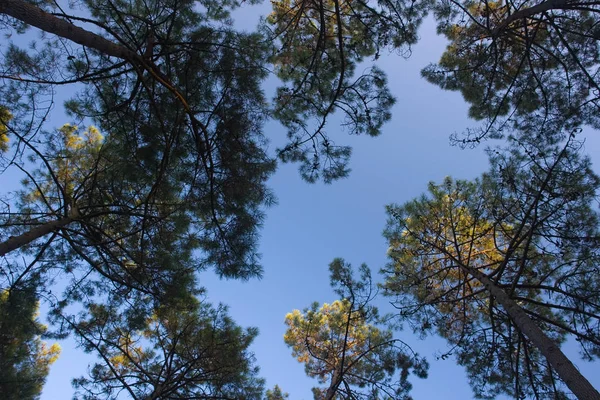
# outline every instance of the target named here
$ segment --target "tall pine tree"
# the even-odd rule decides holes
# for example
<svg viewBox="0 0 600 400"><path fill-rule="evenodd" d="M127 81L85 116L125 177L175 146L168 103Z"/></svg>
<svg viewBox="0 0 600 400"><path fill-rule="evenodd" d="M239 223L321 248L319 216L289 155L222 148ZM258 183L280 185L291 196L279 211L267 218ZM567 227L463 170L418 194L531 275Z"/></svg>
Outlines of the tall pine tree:
<svg viewBox="0 0 600 400"><path fill-rule="evenodd" d="M580 144L571 135L563 145L513 141L509 149L491 152L491 170L476 181L454 181L448 177L441 185L430 184L429 194L400 206L391 204L387 209L389 218L385 234L389 241L390 264L385 270L385 293L394 297L401 319L409 322L415 331L424 334L436 332L448 341L459 363L466 367L474 392L478 397L492 398L501 393L516 397L565 398L570 390L580 399L598 399L600 395L561 352L559 345L571 336L580 343L583 356L591 361L600 354L600 324L598 264L599 217L592 205L597 198L600 179L591 171L590 162L579 154Z"/></svg>

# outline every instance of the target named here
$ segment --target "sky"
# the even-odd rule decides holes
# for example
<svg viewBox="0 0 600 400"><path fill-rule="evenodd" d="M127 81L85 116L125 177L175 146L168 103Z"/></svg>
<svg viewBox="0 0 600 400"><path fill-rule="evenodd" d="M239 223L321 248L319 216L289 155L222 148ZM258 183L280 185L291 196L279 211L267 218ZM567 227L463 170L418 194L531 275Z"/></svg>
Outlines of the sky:
<svg viewBox="0 0 600 400"><path fill-rule="evenodd" d="M375 138L346 135L333 119L326 129L341 144L350 144L353 148L350 177L332 184L308 184L300 178L296 165L281 165L268 183L278 198L278 204L269 209L261 233L260 247L264 270L264 277L246 282L219 279L211 272L201 273L199 283L206 288L209 302L229 304L231 315L239 325L259 327L260 333L252 347L268 387L277 384L290 395L291 400L312 399L311 388L318 382L305 377L303 366L294 359L283 341L285 314L295 309L302 309L314 302L333 302L336 298L329 285L328 265L335 257L341 257L356 266L364 262L371 267L375 278L378 270L386 264L386 242L382 235L386 218L383 206L390 203L403 203L422 194L430 181L439 182L448 175L461 180L475 178L488 168L483 146L467 151L449 145L449 135L474 125L467 117L467 107L459 93L443 91L420 78L420 69L439 59L445 44L444 39L435 35L433 23L428 19L420 31L421 38L409 60L393 54L384 55L378 63L388 74L391 91L397 98L391 122L384 126L382 136ZM398 333L399 337L430 361L429 379L425 380L414 378L412 396L418 400L434 399L461 400L473 398L465 374L452 358L436 361L435 354L446 349L445 342L434 337L419 341L409 330ZM82 374L93 359L74 347L72 341L62 342L63 352L52 368L42 395L42 400L68 399L72 396L71 379ZM236 14L239 26L252 27L261 13L269 6L267 2L263 7ZM276 123L268 123L265 132L270 139L272 153L285 135L284 129ZM600 141L597 134L589 134L585 148L591 155L600 154ZM600 388L600 378L592 365L575 362L596 386ZM575 347L569 344L566 349L570 356L576 355ZM273 90L271 80L265 89ZM380 299L382 306L386 308L385 300Z"/></svg>

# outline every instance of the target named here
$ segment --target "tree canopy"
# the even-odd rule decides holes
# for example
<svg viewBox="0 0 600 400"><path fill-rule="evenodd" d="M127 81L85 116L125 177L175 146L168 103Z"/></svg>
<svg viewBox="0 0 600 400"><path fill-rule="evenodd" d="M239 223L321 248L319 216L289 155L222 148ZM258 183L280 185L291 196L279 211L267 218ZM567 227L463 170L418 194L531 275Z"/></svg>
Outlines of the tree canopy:
<svg viewBox="0 0 600 400"><path fill-rule="evenodd" d="M285 342L292 350L293 356L300 362L304 363L306 374L317 379L319 383L327 386L313 388L314 398L331 400L340 398L371 399L403 398L409 399L408 393L412 385L407 381L410 372L419 377L423 378L427 376L427 363L411 350L405 343L394 337L391 330L378 328L379 317L377 308L370 304L374 297L369 271L365 264L361 266L359 280L353 279L351 266L339 258L330 263L331 284L343 298L330 304L325 303L320 308L318 302L302 312L297 309L286 315L285 322L288 327L284 337Z"/></svg>
<svg viewBox="0 0 600 400"><path fill-rule="evenodd" d="M270 389L266 391L266 400L284 400L288 398L289 398L289 394L282 392L281 388L277 385L276 384L272 390Z"/></svg>
<svg viewBox="0 0 600 400"><path fill-rule="evenodd" d="M124 393L133 399L163 398L176 399L209 398L234 399L261 399L264 381L257 377L258 369L254 364L253 354L247 349L258 332L254 329L245 330L238 326L228 317L226 307L221 306L214 308L207 304L192 301L184 304L160 306L149 314L137 304L125 308L117 302L91 306L84 319L71 327L77 334L84 350L98 354L100 361L89 369L89 375L73 380L79 398L88 399L120 398Z"/></svg>
<svg viewBox="0 0 600 400"><path fill-rule="evenodd" d="M37 307L36 286L33 282L19 281L14 283L10 288L4 289L0 293L0 392L6 400L26 400L39 398L50 367L59 356L60 348L58 344L49 345L40 339L47 329L37 318Z"/></svg>
<svg viewBox="0 0 600 400"><path fill-rule="evenodd" d="M476 395L487 399L503 393L517 398L600 398L560 350L560 343L575 337L586 360L600 356L599 218L597 205L600 180L583 154L577 135L583 125L599 129L600 4L595 0L448 1L444 0L273 0L271 13L252 31L237 29L231 13L258 0L85 0L67 3L24 0L0 0L0 29L5 36L0 53L0 174L18 176L22 186L0 193L0 386L13 398L36 398L59 349L43 345L41 338L73 335L83 349L99 357L86 376L73 380L79 398L203 398L262 399L264 386L250 348L258 330L236 326L224 306L208 304L198 273L212 268L219 277L245 280L263 276L257 242L266 209L277 201L267 184L279 161L300 163L300 174L307 182L330 182L348 176L351 151L329 127L339 115L348 134L380 135L395 102L386 75L375 63L386 50L408 57L424 19L430 14L449 43L439 62L423 69L422 76L444 89L459 91L470 105L470 116L483 124L453 138L466 147L488 138L508 137L508 148L489 150L490 170L476 181L448 180L429 186L430 194L401 206L389 205L387 235L391 262L384 270L384 291L393 297L401 319L423 335L435 331L448 340L460 364L465 366ZM338 300L287 314L285 342L321 386L312 390L316 399L409 398L409 373L425 378L428 364L400 340L372 303L377 292L365 265L354 279L351 266L338 258L330 266L332 284ZM268 121L278 121L288 136L272 154L264 127ZM51 326L48 331L36 318L37 302L43 300ZM268 99L263 86L271 74L278 79L274 99ZM277 386L265 393L269 400L288 396Z"/></svg>
<svg viewBox="0 0 600 400"><path fill-rule="evenodd" d="M335 144L326 133L326 123L333 111L340 110L344 116L343 126L352 134L366 133L371 136L379 135L382 125L391 118L390 109L395 102L387 87L386 76L381 69L374 67L355 78L356 67L370 57L378 58L381 51L389 48L408 53L417 39L417 30L427 10L420 2L398 1L361 2L339 1L284 0L272 2L273 10L267 19L269 33L277 40L272 59L278 77L286 84L278 88L275 100L275 116L288 130L289 143L277 152L283 161L299 161L302 176L311 181L321 178L328 182L337 177L348 175L347 163L351 148Z"/></svg>
<svg viewBox="0 0 600 400"><path fill-rule="evenodd" d="M557 366L534 336L543 332L559 354L558 345L571 335L580 343L582 354L590 361L598 356L599 333L598 242L600 235L598 213L592 206L597 199L600 180L590 169L589 160L578 155L580 143L571 135L562 146L514 141L508 149L491 153L491 170L476 181L454 181L448 177L441 185L429 184L429 195L399 206L391 205L387 208L389 219L385 234L389 241L390 266L385 269L385 293L394 297L402 318L409 321L415 331L425 334L434 331L447 339L460 364L466 366L475 395L484 398L492 398L501 393L514 397L566 398L569 389L580 398L597 398L597 392L584 396L575 389L591 386L557 370ZM539 326L535 333L526 330L523 321ZM524 311L519 316L512 309ZM563 388L561 378L570 388Z"/></svg>
<svg viewBox="0 0 600 400"><path fill-rule="evenodd" d="M193 305L200 293L195 273L213 267L220 276L245 279L261 275L257 246L258 230L266 207L274 201L265 184L275 165L267 154L262 129L267 107L260 84L265 76L266 48L259 35L227 28L229 13L238 3L180 1L154 2L82 2L67 10L57 5L4 0L0 5L3 29L10 34L19 34L31 26L44 30L41 43L25 48L10 40L2 56L2 139L11 138L11 149L3 154L3 168L21 171L24 187L3 201L1 251L8 276L40 276L38 290L46 300L56 336L72 334L86 347L93 343L102 363L92 369L89 379L75 381L82 397L92 398L122 391L135 398L165 391L186 399L192 393L214 393L231 398L258 398L263 392L247 348L257 332L241 330L219 310ZM45 125L54 104L54 90L70 90L73 94L64 107L75 122L54 131ZM118 363L115 359L123 349L118 340L138 337L155 343L144 354L144 362ZM166 323L182 308L191 314L178 329ZM157 309L174 314L145 328L143 324ZM152 390L144 383L150 374L156 379ZM219 369L221 384L211 375L213 366ZM158 371L165 367L173 376L162 376ZM170 334L176 342L164 342ZM216 341L204 341L212 334ZM192 365L192 373L182 373Z"/></svg>
<svg viewBox="0 0 600 400"><path fill-rule="evenodd" d="M460 91L470 106L469 116L485 122L482 128L468 131L466 137L457 137L463 144L475 144L486 137L499 137L515 129L534 135L551 135L583 125L599 128L598 111L600 90L598 76L600 60L598 27L600 12L596 1L541 0L514 1L436 1L433 10L438 25L438 32L444 34L450 42L439 62L424 69L423 74L427 79L445 89Z"/></svg>

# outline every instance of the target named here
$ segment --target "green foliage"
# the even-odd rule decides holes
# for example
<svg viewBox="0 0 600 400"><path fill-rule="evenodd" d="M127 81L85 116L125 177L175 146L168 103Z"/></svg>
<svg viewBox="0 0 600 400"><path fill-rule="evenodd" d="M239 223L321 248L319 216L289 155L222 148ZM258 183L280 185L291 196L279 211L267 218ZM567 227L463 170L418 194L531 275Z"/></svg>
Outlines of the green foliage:
<svg viewBox="0 0 600 400"><path fill-rule="evenodd" d="M0 93L14 117L10 127L16 155L6 163L24 174L24 189L11 196L2 216L2 240L34 232L34 239L24 242L8 259L25 255L29 264L7 263L8 274L41 274L38 292L46 292L56 336L72 333L84 342L88 335L85 319L108 304L114 327L139 336L149 309L175 309L201 293L196 273L212 267L221 277L247 279L262 275L256 243L265 208L275 201L265 182L275 169L275 162L266 154L267 142L262 131L268 109L261 86L266 76L268 45L259 34L234 31L229 14L241 1L83 1L54 11L63 20L77 25L82 14L95 21L99 36L81 46L64 38L54 39L54 24L39 42L24 48L9 42L1 60L2 76L9 82L0 88ZM183 369L188 362L211 373L211 363L223 367L218 383L209 376L199 375L185 382L170 381L184 399L186 390L200 392L203 385L230 398L259 398L263 391L246 349L257 332L240 330L219 310L201 306L186 323L198 326L183 348L175 348ZM70 84L76 84L65 107L75 122L50 132L44 127L57 89L67 93ZM112 381L96 382L111 367L109 362L87 383L81 382L82 395L103 397L102 390L110 391ZM155 335L143 340L154 341L156 353L169 329L162 320L156 323ZM97 343L100 357L119 350L101 334ZM101 44L119 47L123 58L108 54ZM217 341L206 341L211 327L225 336ZM161 361L149 357L146 369L156 372ZM126 321L119 321L116 309L128 316ZM136 309L124 312L129 302L136 302ZM91 123L98 128L76 128ZM53 290L60 281L61 291ZM38 235L39 228L49 228Z"/></svg>
<svg viewBox="0 0 600 400"><path fill-rule="evenodd" d="M361 279L357 281L352 276L351 266L337 258L330 266L332 285L338 294L347 294L341 300L337 300L330 304L325 303L320 308L317 302L302 312L296 310L286 315L285 322L288 327L283 340L292 350L292 355L300 362L305 364L305 370L308 376L316 378L320 384L329 384L323 388L312 388L315 399L357 398L366 399L385 399L393 393L396 398L410 399L407 394L411 387L408 378L410 371L422 378L426 377L427 363L415 354L411 354L411 349L399 340L394 338L391 330L377 328L379 318L377 308L369 304L373 300L370 279L370 272L364 264L360 267ZM397 371L401 371L399 377L395 376Z"/></svg>
<svg viewBox="0 0 600 400"><path fill-rule="evenodd" d="M117 303L92 305L82 320L73 327L86 351L96 353L101 360L89 369L89 377L82 377L74 380L78 398L89 400L96 399L116 398L125 392L132 398L158 398L181 399L200 398L261 399L264 382L257 377L258 369L254 364L254 356L248 349L258 332L253 328L245 330L235 324L227 314L226 306L214 307L191 299L185 303L173 304L150 310L144 306L143 298L139 303L124 307Z"/></svg>
<svg viewBox="0 0 600 400"><path fill-rule="evenodd" d="M387 209L389 217L385 235L389 239L391 264L384 270L386 295L395 296L401 319L409 322L415 332L425 335L435 331L449 342L451 350L441 358L454 354L460 364L465 366L476 397L491 398L502 393L516 397L565 398L565 388L537 348L532 345L482 283L469 270L476 270L484 274L511 297L548 336L559 343L571 335L579 341L583 355L590 360L600 355L600 323L598 265L599 218L592 206L597 199L600 180L592 171L589 160L579 155L580 145L571 135L563 145L513 141L509 149L490 152L491 169L481 179L470 182L447 179L441 185L429 184L429 194L400 206L391 204Z"/></svg>
<svg viewBox="0 0 600 400"><path fill-rule="evenodd" d="M3 61L8 65L19 59L28 61L13 67L22 79L15 79L10 100L18 111L15 133L21 156L27 156L26 168L16 163L12 164L26 175L16 206L3 215L2 226L10 236L22 235L66 218L73 219L65 226L50 230L19 249L34 258L35 270L44 271L44 288L50 288L56 279L63 279L65 296L52 304L55 313L62 314L70 304L83 302L100 294L121 297L133 292L145 293L159 303L197 291L194 273L213 267L221 277L247 279L262 274L257 249L258 232L265 208L275 201L265 182L276 166L267 154L262 128L267 108L260 85L266 74L263 67L267 49L260 36L222 28L228 24L227 13L238 4L205 2L206 9L198 9L195 2L91 2L85 7L115 41L139 50L149 37L155 37L154 51L144 48L147 66L138 65L140 60L119 60L76 47L62 59L60 43L46 37L44 52L15 48ZM96 130L66 125L57 131L36 130L39 100L46 88L72 81L81 83L82 89L65 105L75 120L92 119L105 136L100 141ZM29 111L33 127L25 128L24 122ZM53 83L34 85L39 91L32 90L29 81ZM28 102L24 100L25 93L34 93ZM64 81L55 81L59 70Z"/></svg>
<svg viewBox="0 0 600 400"><path fill-rule="evenodd" d="M100 159L100 151L102 147L103 137L95 127L91 126L81 133L77 126L66 124L55 132L48 144L46 160L48 169L34 172L30 175L33 179L25 180L25 189L22 200L25 205L30 206L36 202L40 202L57 210L64 207L67 214L80 211L74 209L78 202L91 203L90 199L81 200L86 196L90 196L89 181L93 176L96 180L98 176L95 172L100 168L106 168L105 161ZM64 200L65 204L61 204Z"/></svg>
<svg viewBox="0 0 600 400"><path fill-rule="evenodd" d="M53 277L61 277L69 289L65 291L65 297L51 306L63 308L73 302L78 302L106 284L107 293L122 293L131 289L153 294L158 297L171 292L171 285L188 288L185 283L192 268L192 251L198 247L198 240L186 232L190 224L188 219L176 214L177 198L170 193L160 193L153 197L151 182L141 175L126 175L122 168L134 169L120 159L112 141L102 136L96 128L79 129L75 126L68 124L48 135L45 150L37 150L36 155L41 161L40 168L27 173L17 206L20 212L8 216L5 225L16 235L41 225L50 224L60 218L71 218L68 229L33 242L21 249L34 257L30 271L43 271L44 276L53 270ZM52 280L43 280L43 287L52 285ZM9 267L16 273L16 264ZM151 232L152 237L144 237Z"/></svg>
<svg viewBox="0 0 600 400"><path fill-rule="evenodd" d="M433 7L440 29L451 42L438 67L429 67L423 75L446 89L459 90L472 105L471 117L488 120L487 131L475 133L475 142L508 126L547 136L548 127L600 126L597 115L597 20L594 7L571 2L494 3L411 1L352 2L344 0L273 1L273 12L257 33L237 32L230 13L246 2L235 0L83 0L61 8L47 2L3 3L0 27L10 34L24 32L27 24L8 16L10 7L35 6L53 13L41 17L47 24L41 39L24 48L8 40L1 57L0 154L7 151L10 132L12 154L2 156L2 166L24 174L24 190L7 195L1 222L3 241L30 233L32 237L2 262L3 286L15 275L37 283L21 307L18 284L2 295L3 320L15 319L20 306L25 320L10 324L29 350L18 357L36 357L36 385L25 389L37 394L55 352L40 347L31 296L46 291L56 335L74 334L86 350L98 353L101 361L75 383L83 399L115 397L127 392L133 398L187 398L207 396L260 399L263 386L248 348L257 331L238 328L223 310L199 302L198 272L212 267L220 277L247 279L262 275L256 243L265 208L275 201L265 183L276 167L268 152L262 124L270 117L281 121L289 136L278 152L279 160L299 162L301 175L309 182L347 177L351 148L336 144L326 133L326 122L335 111L342 111L349 134L379 135L394 103L383 71L374 67L356 75L361 65L387 48L408 54L424 15ZM590 172L589 161L578 158L571 138L564 150L533 135L531 143L518 143L507 153L492 155L492 171L479 181L431 185L431 197L388 210L394 219L388 230L394 264L385 288L392 293L409 290L397 300L404 316L424 333L434 328L456 346L459 362L466 365L478 395L563 395L553 373L482 287L455 265L462 262L490 276L557 340L574 334L588 358L600 356L598 312L597 252L598 218L589 205L598 188L598 179ZM407 398L409 370L424 378L427 365L382 325L373 301L370 272L362 265L358 281L342 259L331 263L332 283L340 300L289 315L286 341L311 376L330 386L313 390L316 398ZM64 105L74 123L49 132L46 127L57 91L73 87L72 96ZM271 107L261 90L271 64L282 83ZM84 20L97 36L79 30L76 40L66 35ZM267 397L286 398L277 386ZM62 298L53 289L60 279ZM491 343L480 350L476 343ZM11 262L24 255L23 263Z"/></svg>
<svg viewBox="0 0 600 400"><path fill-rule="evenodd" d="M115 17L111 6L95 2L93 8L98 18L109 22L112 29L140 32L156 38L155 48L162 50L150 61L165 73L170 82L163 85L157 82L149 86L143 82L156 78L122 67L123 74L107 76L102 85L88 85L79 98L69 103L70 110L78 117L91 116L97 118L100 126L112 143L111 157L129 160L122 172L126 180L146 185L144 191L157 197L164 196L171 202L175 199L178 210L189 222L189 229L197 238L197 243L204 253L202 264L214 266L221 276L247 278L261 274L255 243L264 208L274 201L264 182L274 170L274 163L266 154L262 126L266 112L266 105L260 85L265 73L263 66L267 51L259 36L223 29L219 23L193 7L193 2L178 2L169 10L160 1L154 5L143 3L135 4L144 17L127 26ZM162 21L151 27L144 26L143 19L156 19ZM98 68L110 68L109 60L97 59ZM186 97L174 96L173 89Z"/></svg>
<svg viewBox="0 0 600 400"><path fill-rule="evenodd" d="M278 88L275 100L275 116L288 130L289 143L277 151L282 161L295 161L301 163L300 171L303 177L311 182L321 178L328 182L346 176L349 171L347 165L350 154L350 147L336 145L325 131L327 119L335 111L341 111L345 118L344 125L351 134L379 135L383 124L391 118L390 110L395 101L388 89L384 72L376 67L355 78L356 67L370 57L378 58L381 50L386 48L407 50L417 39L416 31L425 13L427 2L379 1L377 5L366 2L353 3L348 1L281 0L272 2L273 10L267 19L266 33L278 39L278 46L271 58L278 76L286 85Z"/></svg>
<svg viewBox="0 0 600 400"><path fill-rule="evenodd" d="M36 317L38 307L34 283L29 282L18 284L0 292L0 392L5 400L27 400L39 398L40 394L51 364L57 359L61 348L56 344L49 346L41 340L41 336L46 332L46 327L39 322Z"/></svg>
<svg viewBox="0 0 600 400"><path fill-rule="evenodd" d="M273 389L268 389L266 392L266 399L264 400L284 400L289 398L289 394L287 393L282 392L281 388L277 385L275 385Z"/></svg>
<svg viewBox="0 0 600 400"><path fill-rule="evenodd" d="M600 91L597 77L600 64L597 29L600 14L596 8L588 6L586 2L523 0L513 3L472 1L454 2L439 1L433 8L438 24L438 32L444 34L450 42L438 65L431 65L423 70L423 75L430 81L445 89L460 91L470 106L469 116L478 120L485 120L485 128L467 131L467 136L459 140L464 144L476 144L486 136L497 137L514 128L533 134L547 135L584 124L600 127L597 109Z"/></svg>

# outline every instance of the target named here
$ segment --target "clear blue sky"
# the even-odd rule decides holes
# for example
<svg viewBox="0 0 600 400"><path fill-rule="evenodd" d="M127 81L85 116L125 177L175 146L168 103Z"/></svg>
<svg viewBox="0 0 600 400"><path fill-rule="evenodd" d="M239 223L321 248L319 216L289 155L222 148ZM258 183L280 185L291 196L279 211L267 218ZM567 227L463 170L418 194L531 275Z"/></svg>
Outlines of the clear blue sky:
<svg viewBox="0 0 600 400"><path fill-rule="evenodd" d="M386 243L381 234L385 223L384 205L393 202L402 203L423 193L429 181L439 181L448 175L462 179L474 178L487 168L487 160L482 147L474 150L462 150L449 146L449 134L475 124L466 118L467 108L459 93L444 92L420 78L420 69L440 57L445 41L435 35L435 28L429 20L421 29L421 41L414 47L412 56L408 61L394 54L382 57L379 64L388 72L391 89L398 101L393 110L393 121L384 127L383 136L376 138L345 136L333 122L326 129L341 143L350 143L354 148L351 164L352 172L349 178L330 185L309 185L302 181L294 165L282 165L270 181L270 185L278 197L279 204L269 209L262 233L260 249L263 255L264 279L247 282L220 281L211 272L200 275L200 283L207 288L209 301L230 304L230 313L241 326L257 326L261 333L252 347L269 388L278 383L289 394L291 400L312 399L310 388L317 383L305 377L303 367L291 357L291 352L283 342L285 314L295 309L304 309L313 301L330 302L336 299L329 286L328 265L334 257L342 257L355 265L366 262L375 274L386 262ZM445 349L445 342L434 338L421 341L405 330L398 335L431 361L430 376L426 381L414 380L414 399L429 399L464 400L472 397L464 372L453 360L435 361L436 351ZM52 369L42 396L43 400L68 399L73 394L69 379L84 374L90 359L66 340L63 344L63 353ZM252 27L260 10L269 10L267 3L251 12L244 10L237 19L239 24ZM272 151L285 135L284 129L274 123L267 126L267 135L272 141ZM577 363L589 377L599 387L600 378L592 365ZM585 145L591 154L599 153L600 141L592 136Z"/></svg>

